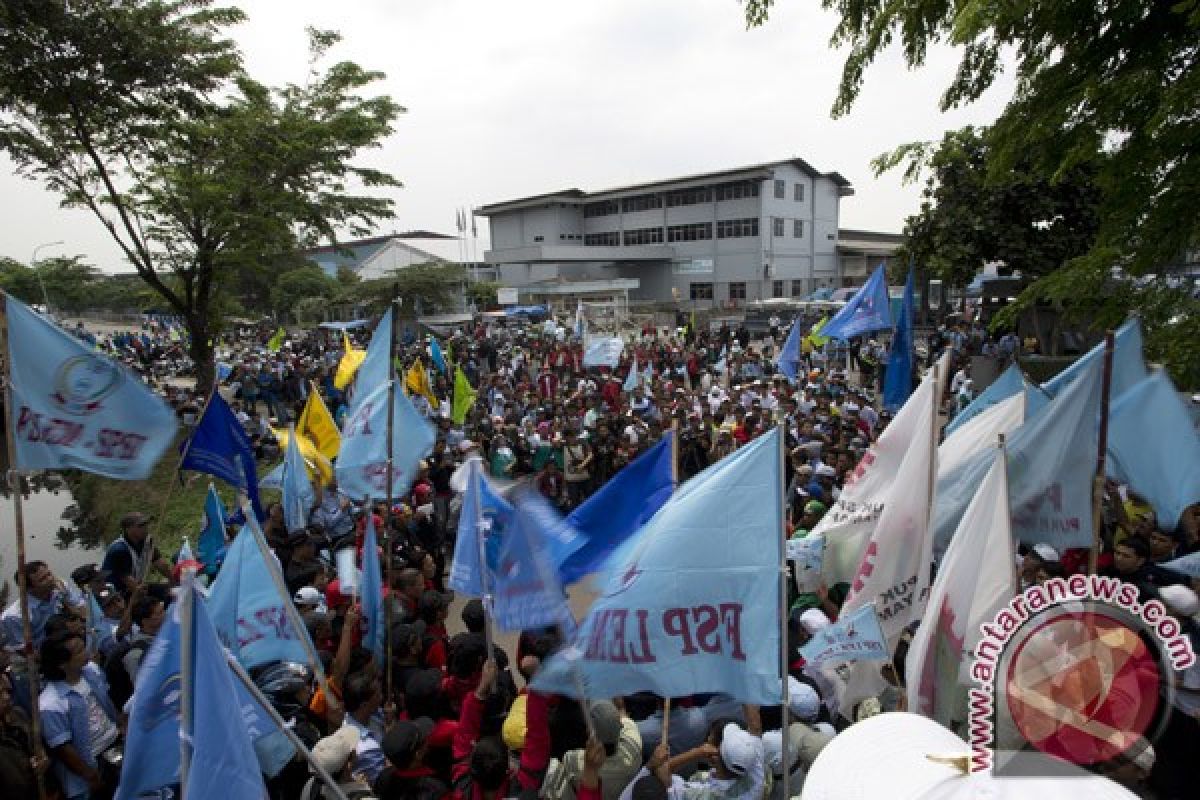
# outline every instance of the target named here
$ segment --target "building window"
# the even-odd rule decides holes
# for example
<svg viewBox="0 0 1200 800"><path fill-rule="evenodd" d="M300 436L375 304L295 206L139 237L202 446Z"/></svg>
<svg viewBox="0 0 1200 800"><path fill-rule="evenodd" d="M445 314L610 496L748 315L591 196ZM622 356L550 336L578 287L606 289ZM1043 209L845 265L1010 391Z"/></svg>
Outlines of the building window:
<svg viewBox="0 0 1200 800"><path fill-rule="evenodd" d="M620 234L614 230L609 232L604 232L588 234L584 234L584 246L607 246L614 247L620 245Z"/></svg>
<svg viewBox="0 0 1200 800"><path fill-rule="evenodd" d="M794 187L794 200L797 202L803 202L805 198L805 185L802 183L796 183Z"/></svg>
<svg viewBox="0 0 1200 800"><path fill-rule="evenodd" d="M682 225L668 226L667 231L667 242L673 242L707 240L712 238L712 223L695 223Z"/></svg>
<svg viewBox="0 0 1200 800"><path fill-rule="evenodd" d="M759 218L741 219L717 221L717 239L749 237L758 236L759 232Z"/></svg>
<svg viewBox="0 0 1200 800"><path fill-rule="evenodd" d="M583 207L583 217L590 218L610 215L619 213L619 204L614 200L587 203Z"/></svg>
<svg viewBox="0 0 1200 800"><path fill-rule="evenodd" d="M623 236L623 244L629 246L659 244L663 243L664 239L663 228L659 227L636 229L624 231Z"/></svg>
<svg viewBox="0 0 1200 800"><path fill-rule="evenodd" d="M781 218L772 218L772 232L774 237L784 237L784 220Z"/></svg>
<svg viewBox="0 0 1200 800"><path fill-rule="evenodd" d="M690 283L690 300L709 300L713 299L713 283Z"/></svg>
<svg viewBox="0 0 1200 800"><path fill-rule="evenodd" d="M662 207L662 196L655 194L649 194L625 198L621 199L621 210L626 213L657 209Z"/></svg>
<svg viewBox="0 0 1200 800"><path fill-rule="evenodd" d="M729 300L746 300L746 286L745 282L731 282L729 285Z"/></svg>
<svg viewBox="0 0 1200 800"><path fill-rule="evenodd" d="M799 280L793 280L791 287L791 296L795 298L804 297L804 288L803 281Z"/></svg>
<svg viewBox="0 0 1200 800"><path fill-rule="evenodd" d="M666 195L666 206L671 207L694 205L712 201L712 190L706 186L698 188L671 192Z"/></svg>
<svg viewBox="0 0 1200 800"><path fill-rule="evenodd" d="M793 220L793 234L794 238L803 238L804 234L804 220Z"/></svg>
<svg viewBox="0 0 1200 800"><path fill-rule="evenodd" d="M719 201L758 197L760 192L760 187L758 181L738 181L718 185L714 189L715 200Z"/></svg>
<svg viewBox="0 0 1200 800"><path fill-rule="evenodd" d="M533 240L535 243L539 243L544 241L544 236L540 235L533 236Z"/></svg>
<svg viewBox="0 0 1200 800"><path fill-rule="evenodd" d="M582 234L566 233L568 234L560 234L559 236L560 240L569 241L582 241Z"/></svg>
<svg viewBox="0 0 1200 800"><path fill-rule="evenodd" d="M785 281L781 280L774 280L772 286L772 296L775 298L784 298L784 287Z"/></svg>
<svg viewBox="0 0 1200 800"><path fill-rule="evenodd" d="M786 195L786 181L781 179L776 179L774 182L774 195L776 199L785 199Z"/></svg>

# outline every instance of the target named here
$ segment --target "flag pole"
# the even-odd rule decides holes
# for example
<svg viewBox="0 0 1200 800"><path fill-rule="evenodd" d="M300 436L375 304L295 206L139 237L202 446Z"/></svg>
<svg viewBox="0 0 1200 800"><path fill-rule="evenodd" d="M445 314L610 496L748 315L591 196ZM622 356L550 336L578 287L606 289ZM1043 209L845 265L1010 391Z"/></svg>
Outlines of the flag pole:
<svg viewBox="0 0 1200 800"><path fill-rule="evenodd" d="M311 752L290 726L284 720L268 699L263 694L236 659L227 655L227 662L231 670L246 689L258 702L267 713L275 724L304 757L325 786L329 788L338 800L347 800L345 794L334 779L314 758Z"/></svg>
<svg viewBox="0 0 1200 800"><path fill-rule="evenodd" d="M1105 336L1105 342L1101 402L1097 449L1096 471L1093 479L1092 496L1092 543L1089 554L1088 567L1089 573L1093 574L1097 573L1102 537L1102 521L1101 508L1105 481L1108 422L1110 402L1112 369L1115 346L1115 338L1112 330L1107 330Z"/></svg>
<svg viewBox="0 0 1200 800"><path fill-rule="evenodd" d="M383 538L385 563L384 567L389 599L384 605L385 613L385 696L387 704L393 703L392 624L392 604L390 592L393 582L393 559L391 539L394 480L393 464L394 454L395 393L398 378L395 365L397 353L397 329L400 303L398 283L393 283L390 305L391 315L388 349L388 367L389 373L387 419L386 425L387 449L386 505Z"/></svg>
<svg viewBox="0 0 1200 800"><path fill-rule="evenodd" d="M12 492L17 560L17 578L25 659L31 696L30 721L32 745L36 754L42 754L41 724L38 698L40 693L36 660L34 654L26 568L27 564L24 523L23 502L24 481L16 465L15 426L13 422L14 400L12 391L11 356L7 310L8 294L0 288L0 335L3 339L0 354L3 360L5 437L9 470L6 479ZM47 800L42 772L36 772L38 800Z"/></svg>
<svg viewBox="0 0 1200 800"><path fill-rule="evenodd" d="M782 783L784 798L790 798L789 729L788 715L790 702L788 651L788 632L786 543L787 533L787 487L785 483L786 469L786 442L784 425L775 425L778 438L779 500L778 508L779 514L779 553L778 557L779 569L779 651L782 699L781 718L781 748L784 764Z"/></svg>
<svg viewBox="0 0 1200 800"><path fill-rule="evenodd" d="M194 593L192 583L192 570L185 570L182 580L182 592L180 608L180 679L181 696L180 701L180 799L186 800L186 796L190 766L193 731L194 691Z"/></svg>

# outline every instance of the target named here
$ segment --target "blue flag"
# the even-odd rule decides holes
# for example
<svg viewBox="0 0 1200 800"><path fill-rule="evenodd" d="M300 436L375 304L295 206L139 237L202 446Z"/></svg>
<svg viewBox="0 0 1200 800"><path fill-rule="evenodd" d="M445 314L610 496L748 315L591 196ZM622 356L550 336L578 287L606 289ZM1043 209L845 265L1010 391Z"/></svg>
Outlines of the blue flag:
<svg viewBox="0 0 1200 800"><path fill-rule="evenodd" d="M1025 379L1019 367L1015 362L1003 372L963 410L957 414L944 430L946 436L952 434L958 427L987 409L1025 389Z"/></svg>
<svg viewBox="0 0 1200 800"><path fill-rule="evenodd" d="M368 393L356 395L353 408L343 426L341 446L336 464L336 474L340 490L352 498L385 499L388 495L388 453L387 428L389 387L386 380ZM416 409L409 398L397 387L393 397L392 478L392 497L400 497L407 491L417 474L420 461L431 452L436 436L435 428Z"/></svg>
<svg viewBox="0 0 1200 800"><path fill-rule="evenodd" d="M8 295L2 301L7 309L9 382L11 406L9 414L16 469L76 469L122 480L145 480L163 453L173 443L178 425L172 408L128 370L58 328L54 324Z"/></svg>
<svg viewBox="0 0 1200 800"><path fill-rule="evenodd" d="M212 475L247 493L255 513L260 520L265 517L260 504L256 466L253 449L244 428L219 393L214 392L203 415L189 441L184 444L185 452L179 468Z"/></svg>
<svg viewBox="0 0 1200 800"><path fill-rule="evenodd" d="M720 691L743 703L768 705L780 703L780 570L783 558L782 482L779 431L776 427L685 483L639 532L620 547L606 563L603 588L569 647L549 659L533 681L533 689L578 696L572 671L579 670L588 697L610 697L648 690L666 698Z"/></svg>
<svg viewBox="0 0 1200 800"><path fill-rule="evenodd" d="M442 350L436 338L430 337L429 352L431 361L441 374L446 375L448 374L446 361Z"/></svg>
<svg viewBox="0 0 1200 800"><path fill-rule="evenodd" d="M900 317L896 324L885 374L883 396L883 406L885 410L896 411L902 406L912 392L912 379L914 355L913 328L914 302L914 276L911 266L906 281Z"/></svg>
<svg viewBox="0 0 1200 800"><path fill-rule="evenodd" d="M390 306L380 320L372 336L365 356L355 375L354 384L354 395L368 395L391 379L393 369L389 363L389 357L393 327L392 310ZM351 414L358 407L360 397L354 396L351 402Z"/></svg>
<svg viewBox="0 0 1200 800"><path fill-rule="evenodd" d="M868 280L837 314L832 317L821 330L821 336L836 339L848 340L853 337L876 330L889 329L892 325L889 294L884 265L880 264Z"/></svg>
<svg viewBox="0 0 1200 800"><path fill-rule="evenodd" d="M366 626L366 634L361 645L373 653L377 664L383 665L385 657L385 640L386 632L385 611L383 601L383 584L373 516L368 512L362 552L362 573L360 595L361 606Z"/></svg>
<svg viewBox="0 0 1200 800"><path fill-rule="evenodd" d="M1156 371L1117 397L1110 408L1108 438L1109 474L1130 486L1153 506L1160 528L1171 531L1177 526L1184 510L1190 505L1200 500L1200 437L1192 424L1189 413L1165 371Z"/></svg>
<svg viewBox="0 0 1200 800"><path fill-rule="evenodd" d="M801 360L801 345L803 337L801 330L801 321L798 316L793 322L788 336L780 352L776 362L777 371L786 376L791 383L796 383L797 368Z"/></svg>
<svg viewBox="0 0 1200 800"><path fill-rule="evenodd" d="M226 525L224 515L224 507L214 487L210 482L205 502L202 520L202 528L197 545L199 561L205 565L205 573L211 576L216 574L219 566L224 559L226 547Z"/></svg>
<svg viewBox="0 0 1200 800"><path fill-rule="evenodd" d="M493 619L499 630L514 631L560 625L569 632L575 628L553 565L557 561L565 558L582 544L582 538L547 502L539 492L527 490L519 493L516 499L513 519L501 542L495 577Z"/></svg>
<svg viewBox="0 0 1200 800"><path fill-rule="evenodd" d="M460 512L453 558L447 585L449 589L480 598L486 594L483 580L485 568L494 571L504 530L511 521L515 509L492 486L483 473L482 462L478 457L467 461L468 481ZM481 563L481 550L486 550L486 566ZM481 536L485 544L480 546Z"/></svg>
<svg viewBox="0 0 1200 800"><path fill-rule="evenodd" d="M856 661L887 661L891 659L890 650L880 626L878 615L874 604L867 604L839 618L837 622L820 630L800 650L800 655L805 659L806 665L818 668L828 663L840 663Z"/></svg>
<svg viewBox="0 0 1200 800"><path fill-rule="evenodd" d="M180 777L181 636L180 605L176 602L168 609L165 622L143 660L129 708L129 716L120 785L115 800L133 800L141 795L178 782ZM289 740L274 724L268 713L229 671L224 652L216 641L202 601L195 599L193 615L193 660L201 658L200 645L207 651L215 650L233 685L220 693L200 696L198 705L218 706L223 714L232 709L241 709L236 718L244 736L248 734L253 743L253 748L242 747L242 752L255 752L254 770L274 777L294 757L295 751ZM208 726L199 727L193 717L193 729L197 734L204 733L203 747L210 744ZM198 641L199 619L202 614L208 632L202 643ZM206 702L214 697L237 697L237 704ZM212 691L210 684L200 683L200 691ZM236 740L216 739L231 746ZM206 677L211 677L211 671L205 670ZM214 796L226 797L225 792Z"/></svg>
<svg viewBox="0 0 1200 800"><path fill-rule="evenodd" d="M255 526L245 525L228 549L222 568L210 590L208 608L215 626L222 640L242 665L248 669L274 661L310 662L307 630L295 630L289 609L292 599L282 587L283 582L278 563Z"/></svg>
<svg viewBox="0 0 1200 800"><path fill-rule="evenodd" d="M623 385L623 391L628 392L632 392L638 385L640 380L640 376L636 354L635 354L630 368Z"/></svg>
<svg viewBox="0 0 1200 800"><path fill-rule="evenodd" d="M1141 327L1138 319L1134 316L1125 322L1114 332L1114 349L1111 380L1111 396L1116 398L1147 376L1143 355L1143 345ZM1042 385L1042 389L1051 397L1055 397L1069 385L1077 375L1095 363L1104 363L1104 342L1102 341L1060 373Z"/></svg>
<svg viewBox="0 0 1200 800"><path fill-rule="evenodd" d="M661 441L623 469L568 516L568 521L583 536L584 544L558 566L559 578L564 585L570 584L597 570L612 552L651 519L669 498L673 490L671 432L667 432Z"/></svg>
<svg viewBox="0 0 1200 800"><path fill-rule="evenodd" d="M282 491L282 504L286 527L289 532L303 531L307 526L310 513L316 502L316 495L309 478L307 468L297 440L294 428L290 428L287 448L285 454L281 487Z"/></svg>

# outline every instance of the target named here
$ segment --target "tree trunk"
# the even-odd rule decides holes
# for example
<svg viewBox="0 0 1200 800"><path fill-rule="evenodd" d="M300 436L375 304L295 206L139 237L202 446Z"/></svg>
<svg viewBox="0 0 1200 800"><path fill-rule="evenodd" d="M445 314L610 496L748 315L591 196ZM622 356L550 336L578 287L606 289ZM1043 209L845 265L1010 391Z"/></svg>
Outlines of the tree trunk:
<svg viewBox="0 0 1200 800"><path fill-rule="evenodd" d="M186 315L186 321L190 337L189 354L194 363L197 391L203 396L207 396L215 382L214 343L207 318L203 315Z"/></svg>

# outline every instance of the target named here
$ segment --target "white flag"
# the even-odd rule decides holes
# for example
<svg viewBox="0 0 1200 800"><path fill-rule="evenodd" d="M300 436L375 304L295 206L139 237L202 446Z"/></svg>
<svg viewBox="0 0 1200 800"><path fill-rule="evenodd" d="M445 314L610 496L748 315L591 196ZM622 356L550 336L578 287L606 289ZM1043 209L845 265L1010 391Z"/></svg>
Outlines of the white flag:
<svg viewBox="0 0 1200 800"><path fill-rule="evenodd" d="M997 403L966 422L944 440L938 449L938 476L940 481L946 476L952 474L979 453L996 444L998 434L1008 435L1026 421L1026 393L1021 391Z"/></svg>
<svg viewBox="0 0 1200 800"><path fill-rule="evenodd" d="M866 604L875 604L884 634L893 647L903 629L912 621L920 618L927 597L933 553L929 527L932 495L936 474L935 424L941 384L932 370L904 406L916 413L915 428L908 448L898 470L899 479L894 482L884 502L884 507L868 541L842 612L846 614Z"/></svg>
<svg viewBox="0 0 1200 800"><path fill-rule="evenodd" d="M996 446L991 467L967 509L940 566L923 619L909 647L905 672L910 710L932 718L951 728L967 719L966 690L970 685L968 672L974 651L979 642L981 624L991 619L1016 594L1015 556L1008 504L1007 468L1004 452Z"/></svg>

